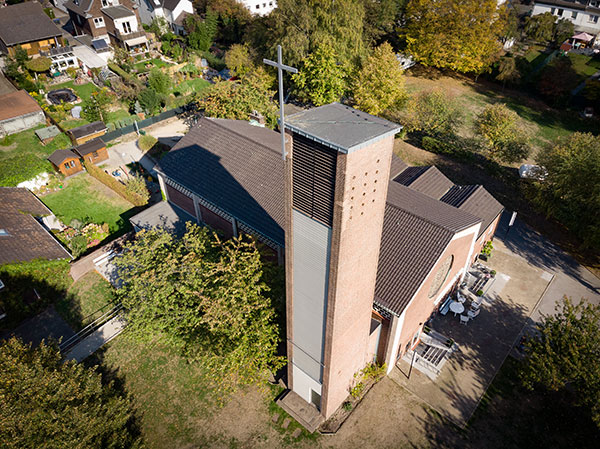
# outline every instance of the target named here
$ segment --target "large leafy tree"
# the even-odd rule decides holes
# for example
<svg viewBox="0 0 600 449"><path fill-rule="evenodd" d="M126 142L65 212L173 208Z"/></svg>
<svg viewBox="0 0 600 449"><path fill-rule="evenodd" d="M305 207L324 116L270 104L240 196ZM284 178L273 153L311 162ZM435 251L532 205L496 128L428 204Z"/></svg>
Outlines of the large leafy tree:
<svg viewBox="0 0 600 449"><path fill-rule="evenodd" d="M208 51L216 38L218 29L218 14L213 11L209 8L206 13L204 19L202 19L196 15L191 15L186 18L184 22L186 30L189 33L187 37L189 46L195 50L204 51Z"/></svg>
<svg viewBox="0 0 600 449"><path fill-rule="evenodd" d="M522 376L525 386L532 389L540 385L548 389L557 391L567 387L575 391L579 404L590 407L592 419L600 428L600 306L590 304L583 300L576 305L566 296L563 302L556 304L556 314L544 316L541 322L537 326L537 335L526 342L528 357Z"/></svg>
<svg viewBox="0 0 600 449"><path fill-rule="evenodd" d="M4 448L98 448L130 448L138 445L138 439L130 430L133 423L132 407L129 399L116 391L112 383L103 386L101 375L75 362L64 362L57 346L42 344L36 349L15 338L0 342L0 440Z"/></svg>
<svg viewBox="0 0 600 449"><path fill-rule="evenodd" d="M540 195L539 202L548 214L553 215L578 235L587 247L600 249L600 137L587 133L575 133L568 137L559 139L548 149L539 153L537 159L539 164L546 169L547 175L543 183L539 183Z"/></svg>
<svg viewBox="0 0 600 449"><path fill-rule="evenodd" d="M108 106L111 102L111 99L107 89L103 87L103 89L92 93L88 99L83 102L82 111L85 118L91 122L100 120L104 121L106 116Z"/></svg>
<svg viewBox="0 0 600 449"><path fill-rule="evenodd" d="M256 111L263 115L269 127L274 128L277 124L278 109L273 100L274 91L268 90L273 81L271 77L261 66L236 81L219 81L208 89L203 90L197 102L198 107L204 110L205 115L211 117L243 120L247 120L250 114Z"/></svg>
<svg viewBox="0 0 600 449"><path fill-rule="evenodd" d="M504 35L506 19L505 7L497 5L497 0L409 0L405 15L407 24L402 33L406 41L408 51L420 64L466 73L470 72L478 74L487 71L497 56L501 46L498 39Z"/></svg>
<svg viewBox="0 0 600 449"><path fill-rule="evenodd" d="M305 101L309 101L318 106L330 103L339 100L346 88L346 73L344 67L338 63L336 55L331 47L324 45L320 45L305 61L302 67L298 73L292 76L299 97Z"/></svg>
<svg viewBox="0 0 600 449"><path fill-rule="evenodd" d="M263 380L270 370L281 366L283 360L275 354L279 338L274 309L268 296L269 289L263 281L263 266L255 243L248 237L221 242L209 229L190 224L183 238L177 238L162 229L139 233L135 242L126 245L122 256L116 260L122 285L118 292L126 311L129 332L133 337L141 340L158 339L183 352L189 359L201 362L209 378L218 384L221 392L231 391L239 386Z"/></svg>
<svg viewBox="0 0 600 449"><path fill-rule="evenodd" d="M343 65L350 65L355 63L366 54L363 31L365 13L364 8L364 2L360 0L278 0L278 7L272 13L270 18L271 24L267 33L270 37L269 42L269 51L274 54L275 44L282 44L286 64L294 66L300 66L304 60L320 46L328 46Z"/></svg>
<svg viewBox="0 0 600 449"><path fill-rule="evenodd" d="M399 63L390 44L384 43L373 51L372 55L366 59L354 82L353 92L355 101L358 108L368 113L376 115L401 104L407 95L404 86L404 80Z"/></svg>
<svg viewBox="0 0 600 449"><path fill-rule="evenodd" d="M528 37L539 42L548 42L552 40L554 31L555 16L549 12L533 16L526 18L524 30Z"/></svg>
<svg viewBox="0 0 600 449"><path fill-rule="evenodd" d="M152 89L157 93L161 95L166 95L169 91L172 83L170 77L159 69L157 68L153 68L150 73L148 77L148 87Z"/></svg>
<svg viewBox="0 0 600 449"><path fill-rule="evenodd" d="M517 162L527 157L529 150L527 143L527 135L519 124L520 120L519 116L503 104L498 103L486 107L479 115L475 123L475 131L484 141L488 150L488 154L494 159L509 163L513 162Z"/></svg>
<svg viewBox="0 0 600 449"><path fill-rule="evenodd" d="M434 90L430 91L422 91L410 98L407 105L400 118L400 120L408 132L420 132L426 135L435 136L447 135L455 132L457 127L462 123L462 116L460 106L456 101L441 90Z"/></svg>
<svg viewBox="0 0 600 449"><path fill-rule="evenodd" d="M497 80L502 81L504 90L507 81L511 83L517 82L520 78L520 73L517 67L516 60L512 57L508 56L501 59L499 65L498 69L498 73L496 77Z"/></svg>

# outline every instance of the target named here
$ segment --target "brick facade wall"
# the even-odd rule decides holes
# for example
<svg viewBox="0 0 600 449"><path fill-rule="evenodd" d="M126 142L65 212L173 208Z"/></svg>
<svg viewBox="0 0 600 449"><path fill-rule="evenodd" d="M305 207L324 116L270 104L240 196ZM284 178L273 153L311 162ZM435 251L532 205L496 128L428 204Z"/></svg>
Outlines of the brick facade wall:
<svg viewBox="0 0 600 449"><path fill-rule="evenodd" d="M400 339L398 356L401 356L405 351L406 346L421 327L420 323L425 323L432 313L444 300L440 301L436 306L434 303L435 298L451 284L457 282L456 276L464 267L468 259L471 246L473 239L472 233L452 241L451 241L433 269L405 311L405 317ZM434 298L429 298L430 289L436 274L439 268L450 255L454 256L453 264L445 281Z"/></svg>
<svg viewBox="0 0 600 449"><path fill-rule="evenodd" d="M388 182L394 138L389 137L347 155L339 154L338 159L330 269L328 302L327 309L322 404L321 411L327 418L341 405L348 395L354 380L354 374L362 369L368 361L370 324Z"/></svg>
<svg viewBox="0 0 600 449"><path fill-rule="evenodd" d="M498 226L500 219L501 213L490 225L482 235L478 239L475 244L473 255L473 260L475 260L476 256L480 253L485 243L492 240L494 236Z"/></svg>

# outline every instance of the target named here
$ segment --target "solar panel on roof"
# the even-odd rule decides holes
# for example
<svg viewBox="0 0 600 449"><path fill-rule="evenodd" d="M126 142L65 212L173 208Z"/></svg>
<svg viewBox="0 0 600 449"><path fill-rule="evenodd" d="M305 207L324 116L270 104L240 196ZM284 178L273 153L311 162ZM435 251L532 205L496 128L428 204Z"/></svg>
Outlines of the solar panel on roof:
<svg viewBox="0 0 600 449"><path fill-rule="evenodd" d="M94 40L92 41L92 45L96 51L101 49L108 48L108 46L105 40L103 39L97 39L99 40Z"/></svg>

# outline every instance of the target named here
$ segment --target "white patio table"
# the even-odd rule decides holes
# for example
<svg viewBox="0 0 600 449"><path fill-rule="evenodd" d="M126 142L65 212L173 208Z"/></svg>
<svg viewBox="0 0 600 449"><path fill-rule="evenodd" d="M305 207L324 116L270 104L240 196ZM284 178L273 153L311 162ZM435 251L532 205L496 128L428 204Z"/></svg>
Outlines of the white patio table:
<svg viewBox="0 0 600 449"><path fill-rule="evenodd" d="M461 314L465 309L463 304L457 301L455 301L451 303L449 308L454 314L454 316L457 316L457 314Z"/></svg>

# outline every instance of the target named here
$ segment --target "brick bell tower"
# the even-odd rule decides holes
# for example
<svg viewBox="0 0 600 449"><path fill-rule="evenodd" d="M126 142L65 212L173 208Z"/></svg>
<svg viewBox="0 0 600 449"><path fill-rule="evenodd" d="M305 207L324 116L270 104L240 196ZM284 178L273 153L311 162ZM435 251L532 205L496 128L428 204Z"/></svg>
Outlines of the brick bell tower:
<svg viewBox="0 0 600 449"><path fill-rule="evenodd" d="M286 121L286 132L292 137L286 160L286 264L288 387L327 418L339 407L348 395L355 374L367 364L368 343L378 260L394 136L402 128L398 125L337 103L290 115Z"/></svg>

